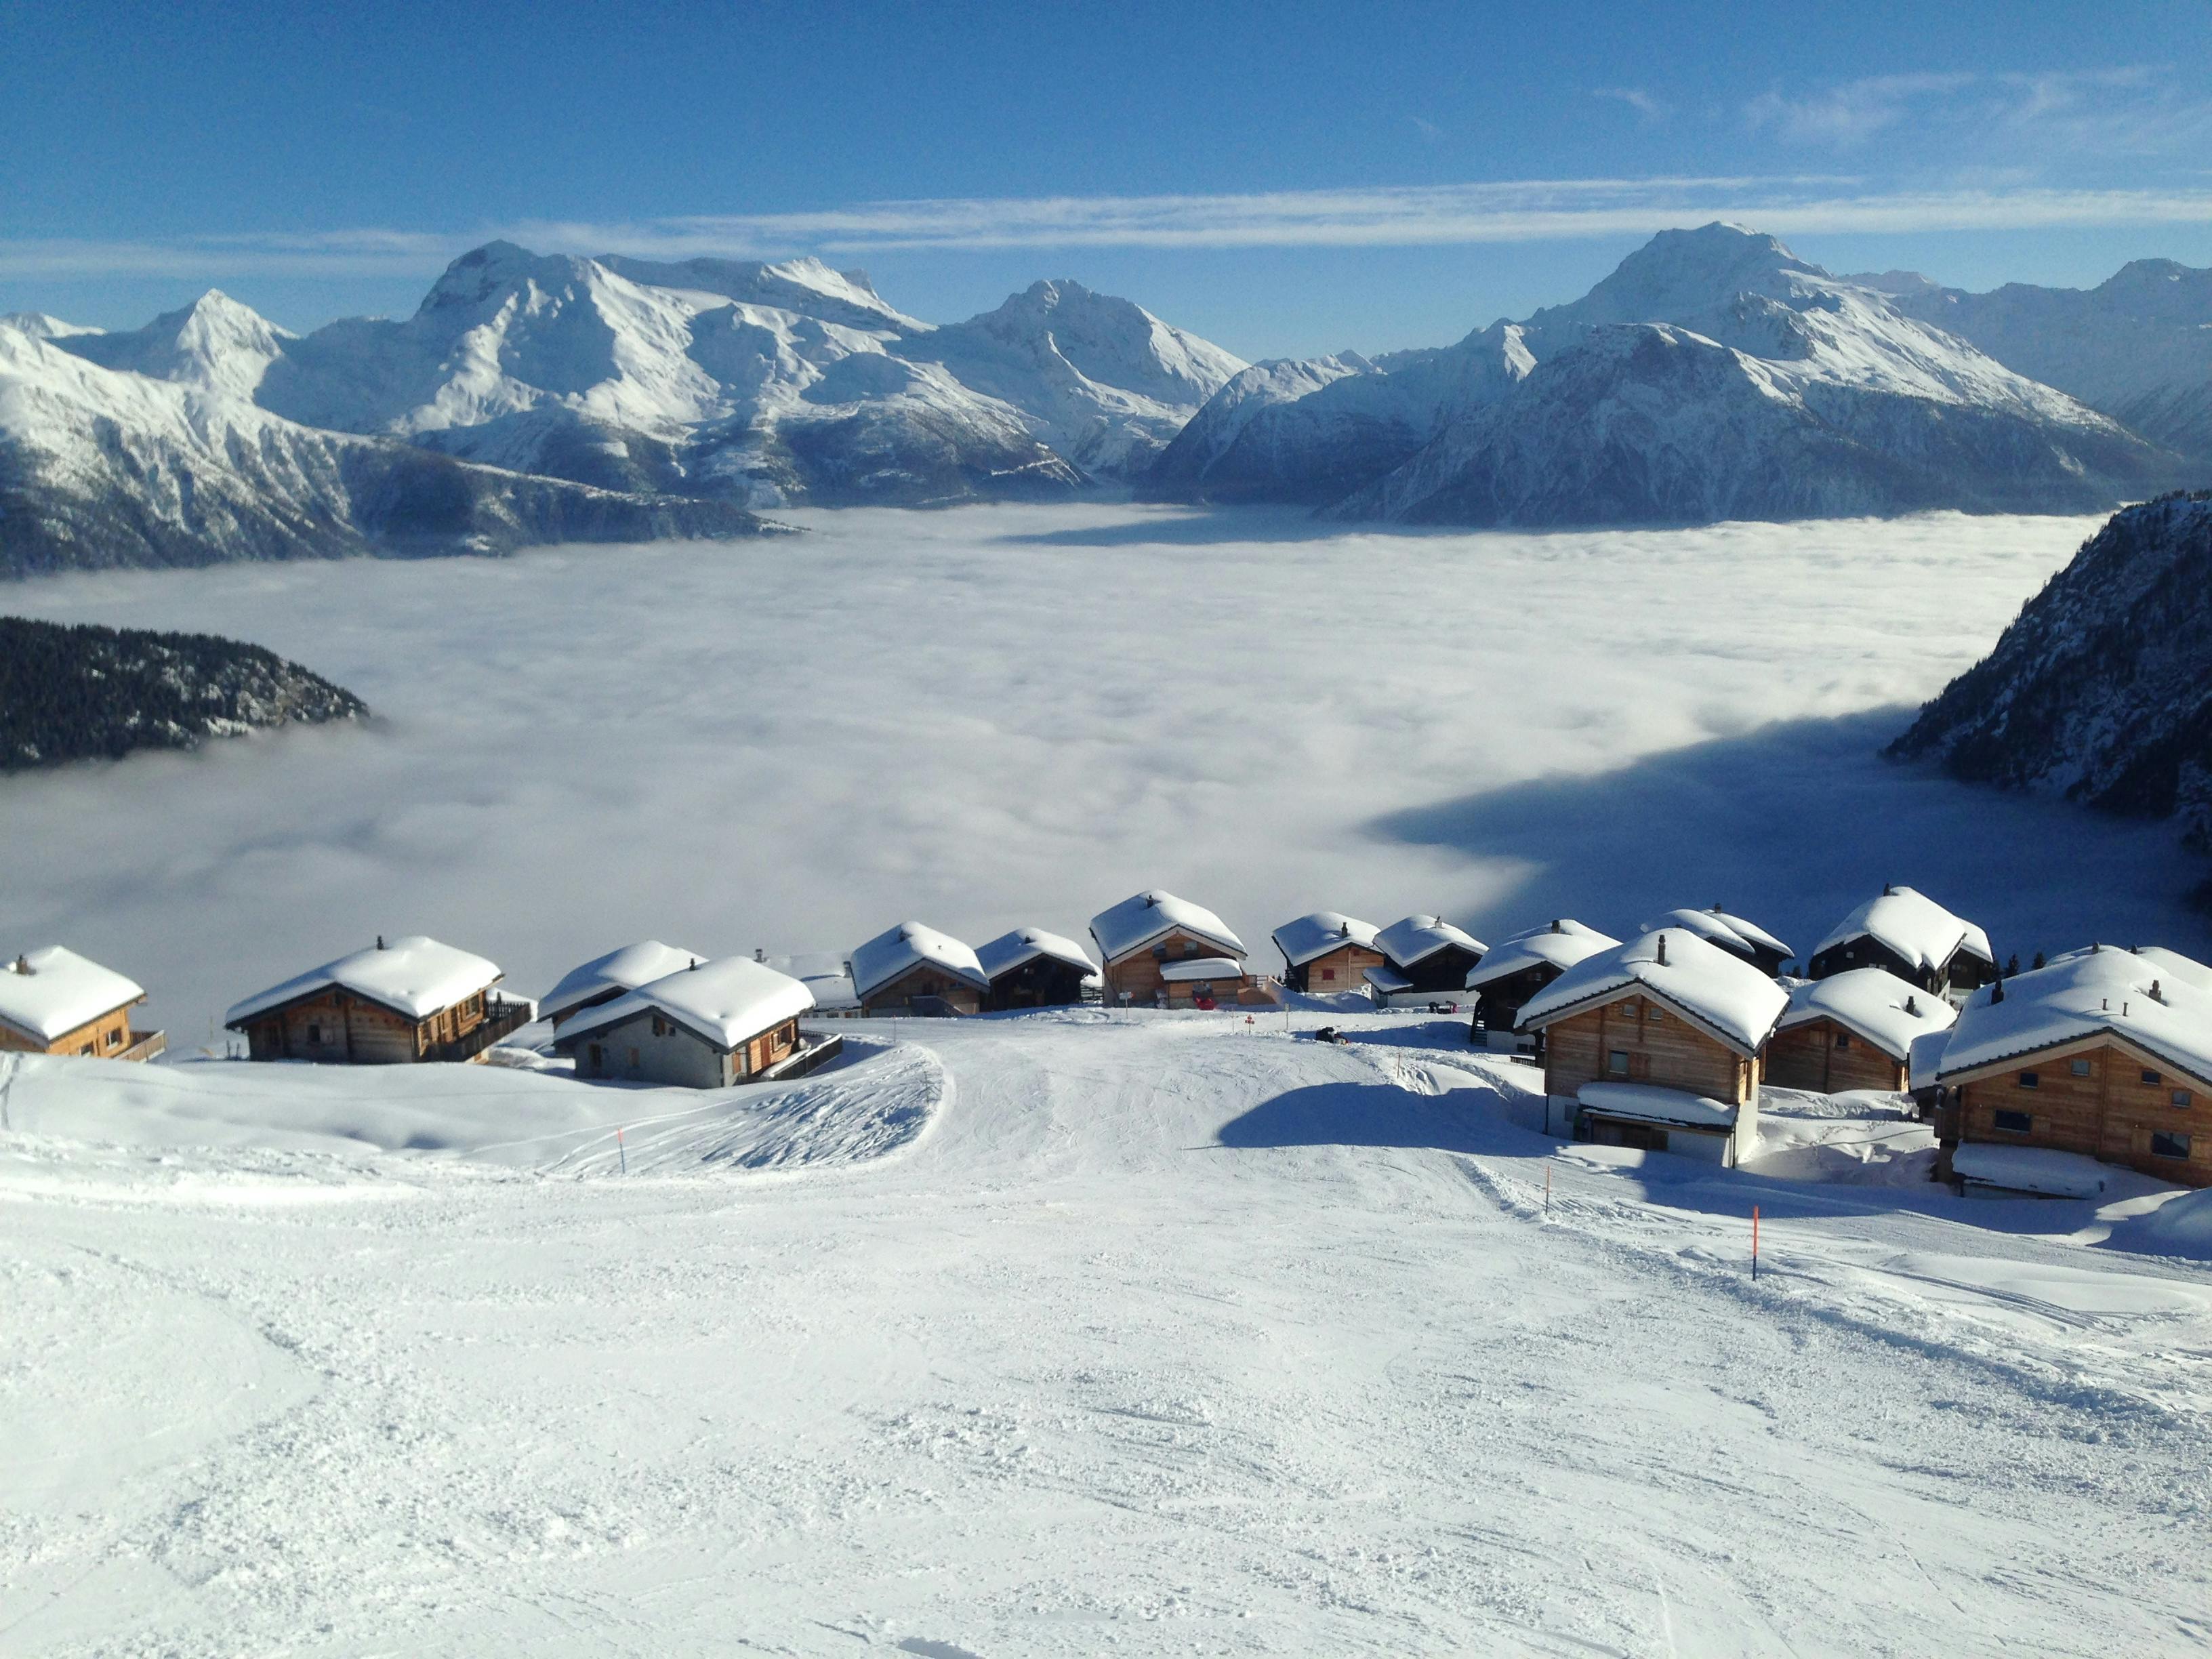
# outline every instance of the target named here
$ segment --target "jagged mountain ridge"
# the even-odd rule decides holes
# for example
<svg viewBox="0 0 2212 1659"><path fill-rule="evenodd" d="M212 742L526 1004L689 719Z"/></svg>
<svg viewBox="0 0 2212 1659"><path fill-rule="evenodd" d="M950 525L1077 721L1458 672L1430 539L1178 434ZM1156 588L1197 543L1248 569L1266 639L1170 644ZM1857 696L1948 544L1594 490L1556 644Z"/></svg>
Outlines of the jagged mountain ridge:
<svg viewBox="0 0 2212 1659"><path fill-rule="evenodd" d="M2212 492L2169 495L2118 513L2024 608L1985 659L1949 684L1890 749L1897 757L1935 759L1953 775L1972 781L2058 793L2105 811L2178 819L2191 847L2212 852Z"/></svg>
<svg viewBox="0 0 2212 1659"><path fill-rule="evenodd" d="M2165 258L2132 261L2094 289L2068 289L2014 283L1981 294L1938 285L1916 272L1893 271L1850 279L1885 292L1902 313L1957 335L2013 369L2060 389L2206 469L2212 469L2212 269L2194 269Z"/></svg>
<svg viewBox="0 0 2212 1659"><path fill-rule="evenodd" d="M1890 513L1945 507L1981 511L2087 511L2171 480L2180 463L2110 419L1899 311L1886 295L1803 262L1772 237L1718 223L1656 236L1579 301L1485 329L1441 351L1255 367L1215 396L1156 464L1139 488L1158 498L1302 501L1337 519L1484 525L1654 524Z"/></svg>
<svg viewBox="0 0 2212 1659"><path fill-rule="evenodd" d="M105 368L15 327L0 324L0 576L80 568L203 564L234 560L506 550L532 544L755 534L764 527L756 516L728 503L625 494L459 463L400 441L317 430L283 419L227 389L236 363L210 367L205 384ZM186 350L171 366L180 373L199 374ZM118 355L136 357L151 343L125 341Z"/></svg>
<svg viewBox="0 0 2212 1659"><path fill-rule="evenodd" d="M545 256L497 241L454 260L409 319L346 319L301 337L248 325L216 294L132 335L58 336L53 343L90 359L194 385L218 385L307 427L404 439L459 459L612 489L763 505L799 501L921 504L966 499L1064 495L1146 464L1242 361L1123 301L1067 283L1042 283L969 322L937 328L896 311L865 278L807 258L781 263Z"/></svg>
<svg viewBox="0 0 2212 1659"><path fill-rule="evenodd" d="M209 635L157 632L0 617L0 772L97 757L118 758L140 748L195 748L207 738L238 735L252 729L362 718L368 708L350 692L258 646Z"/></svg>

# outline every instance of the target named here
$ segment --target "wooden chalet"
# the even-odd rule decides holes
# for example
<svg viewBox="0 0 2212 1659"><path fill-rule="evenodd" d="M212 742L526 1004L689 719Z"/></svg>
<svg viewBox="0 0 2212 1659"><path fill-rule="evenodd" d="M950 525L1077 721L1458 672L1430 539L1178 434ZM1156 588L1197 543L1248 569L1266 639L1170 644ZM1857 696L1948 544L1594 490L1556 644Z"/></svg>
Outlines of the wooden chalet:
<svg viewBox="0 0 2212 1659"><path fill-rule="evenodd" d="M1544 1032L1547 1128L1601 1144L1682 1153L1732 1165L1755 1144L1762 1054L1789 999L1780 987L1743 959L1692 933L1660 931L1588 957L1561 974L1522 1010L1522 1026Z"/></svg>
<svg viewBox="0 0 2212 1659"><path fill-rule="evenodd" d="M1109 1006L1214 1007L1227 1003L1267 1003L1274 1000L1266 983L1247 972L1243 943L1213 912L1166 891L1139 893L1092 918L1090 931L1101 955L1104 1001Z"/></svg>
<svg viewBox="0 0 2212 1659"><path fill-rule="evenodd" d="M19 953L12 962L0 961L0 1051L140 1061L163 1052L167 1043L163 1032L133 1030L130 1010L144 1003L145 993L136 982L60 945Z"/></svg>
<svg viewBox="0 0 2212 1659"><path fill-rule="evenodd" d="M425 937L410 935L356 951L246 1000L228 1011L226 1027L246 1034L253 1060L293 1060L338 1064L388 1064L477 1060L494 1044L534 1018L536 1006L526 1000L502 998L492 989L503 975L492 962Z"/></svg>
<svg viewBox="0 0 2212 1659"><path fill-rule="evenodd" d="M579 1079L605 1079L713 1089L802 1076L842 1052L842 1038L802 1033L798 1020L814 1007L813 995L802 982L750 958L731 957L688 965L614 998L580 1006L557 1024L553 1042L555 1053L573 1057Z"/></svg>
<svg viewBox="0 0 2212 1659"><path fill-rule="evenodd" d="M1330 994L1369 989L1370 971L1385 966L1388 960L1376 944L1376 926L1339 913L1321 910L1277 927L1271 935L1285 963L1285 984L1299 993Z"/></svg>
<svg viewBox="0 0 2212 1659"><path fill-rule="evenodd" d="M1968 992L1990 982L1997 975L1997 964L1986 932L1909 887L1885 886L1882 893L1856 908L1824 937L1808 963L1808 975L1817 980L1863 967L1880 967L1917 987L1940 994Z"/></svg>
<svg viewBox="0 0 2212 1659"><path fill-rule="evenodd" d="M703 960L700 954L651 939L627 945L581 964L569 972L538 1002L538 1018L557 1024L581 1010L607 1002L673 973L687 969Z"/></svg>
<svg viewBox="0 0 2212 1659"><path fill-rule="evenodd" d="M1774 934L1716 904L1705 909L1678 908L1644 922L1638 930L1644 933L1677 929L1690 931L1747 960L1769 976L1778 975L1783 965L1795 956L1792 947Z"/></svg>
<svg viewBox="0 0 2212 1659"><path fill-rule="evenodd" d="M1522 1007L1576 963L1620 944L1619 940L1574 920L1563 918L1511 937L1488 951L1464 979L1462 988L1477 994L1476 1021L1492 1038L1492 1046L1511 1046Z"/></svg>
<svg viewBox="0 0 2212 1659"><path fill-rule="evenodd" d="M2124 1166L2181 1186L2212 1186L2212 969L2171 951L2092 945L1975 992L1960 1012L1936 1071L1945 1099L1937 1116L1941 1173L1993 1186L2038 1191L2037 1164L2062 1162L2066 1155Z"/></svg>
<svg viewBox="0 0 2212 1659"><path fill-rule="evenodd" d="M1098 970L1079 943L1038 927L1017 928L978 947L975 954L990 984L983 1006L993 1012L1072 1006L1082 1002L1085 986L1095 980Z"/></svg>
<svg viewBox="0 0 2212 1659"><path fill-rule="evenodd" d="M1468 933L1433 915L1413 915L1403 918L1380 931L1376 942L1400 983L1391 985L1392 991L1419 995L1445 994L1456 997L1464 993L1468 975L1482 961L1487 947Z"/></svg>
<svg viewBox="0 0 2212 1659"><path fill-rule="evenodd" d="M848 967L863 1016L939 1017L971 1015L981 1011L992 987L974 951L961 941L918 921L907 921L873 938L854 950Z"/></svg>
<svg viewBox="0 0 2212 1659"><path fill-rule="evenodd" d="M1793 986L1789 1004L1765 1055L1764 1079L1777 1086L1826 1093L1854 1090L1904 1092L1910 1089L1912 1045L1925 1036L1947 1032L1955 1018L1955 1009L1937 994L1910 984L1883 969L1869 967Z"/></svg>

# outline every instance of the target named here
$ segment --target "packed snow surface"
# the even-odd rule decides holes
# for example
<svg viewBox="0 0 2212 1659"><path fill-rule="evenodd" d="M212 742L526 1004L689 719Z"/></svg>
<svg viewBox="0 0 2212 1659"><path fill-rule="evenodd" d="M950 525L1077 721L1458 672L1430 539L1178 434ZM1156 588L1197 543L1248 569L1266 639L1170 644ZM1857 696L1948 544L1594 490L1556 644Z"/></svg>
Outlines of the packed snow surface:
<svg viewBox="0 0 2212 1659"><path fill-rule="evenodd" d="M1107 960L1115 959L1178 928L1222 947L1225 952L1240 959L1247 953L1240 939L1213 911L1167 891L1149 890L1134 895L1091 918L1090 933Z"/></svg>
<svg viewBox="0 0 2212 1659"><path fill-rule="evenodd" d="M1907 1061L1916 1042L1927 1036L1942 1037L1955 1022L1956 1012L1943 997L1915 986L1878 967L1865 967L1794 985L1789 990L1789 1006L1778 1024L1784 1030L1825 1018L1837 1023L1898 1061Z"/></svg>
<svg viewBox="0 0 2212 1659"><path fill-rule="evenodd" d="M1377 931L1374 925L1339 913L1327 910L1314 912L1274 929L1272 937L1290 966L1297 967L1347 945L1375 948Z"/></svg>
<svg viewBox="0 0 2212 1659"><path fill-rule="evenodd" d="M1991 964L1996 961L1987 933L1910 886L1897 885L1857 906L1825 935L1811 954L1816 957L1836 946L1862 938L1871 939L1894 951L1902 960L1925 972L1943 969L1960 948Z"/></svg>
<svg viewBox="0 0 2212 1659"><path fill-rule="evenodd" d="M538 1001L539 1018L555 1022L590 1000L605 993L631 990L702 960L701 953L672 946L657 940L647 940L624 946L582 963L568 973Z"/></svg>
<svg viewBox="0 0 2212 1659"><path fill-rule="evenodd" d="M559 1034L563 1040L601 1030L647 1012L655 1012L725 1049L731 1049L750 1038L815 1007L812 994L802 981L748 957L738 957L696 963L666 975L611 1000L582 1011L562 1023Z"/></svg>
<svg viewBox="0 0 2212 1659"><path fill-rule="evenodd" d="M1946 1079L2054 1046L2106 1033L2124 1038L2212 1087L2212 993L2202 982L2203 967L2191 962L2187 977L2126 950L2107 945L2068 952L2036 969L1976 991L1963 1008L1945 1051L1940 1072Z"/></svg>
<svg viewBox="0 0 2212 1659"><path fill-rule="evenodd" d="M332 988L343 988L418 1020L450 1006L501 980L502 971L489 960L425 936L411 934L357 951L234 1004L223 1017L225 1024L238 1025L258 1014Z"/></svg>
<svg viewBox="0 0 2212 1659"><path fill-rule="evenodd" d="M1692 1018L1744 1054L1757 1052L1789 1004L1789 993L1740 957L1693 933L1662 931L1648 933L1587 957L1571 966L1521 1008L1520 1024L1528 1029L1632 988L1638 988Z"/></svg>
<svg viewBox="0 0 2212 1659"><path fill-rule="evenodd" d="M858 1022L860 1058L796 1084L696 1094L489 1067L126 1066L30 1060L1 1086L0 1247L10 1340L0 1381L0 1625L11 1653L829 1654L2151 1654L2186 1650L2212 1586L2199 1540L2211 1424L2212 1273L2096 1245L2146 1225L2154 1198L1979 1201L1880 1176L1927 1154L1875 1149L1863 1182L1813 1184L1537 1136L1531 1067L1469 1055L1460 1021L1332 1014L1344 1048L1224 1017L1085 1012L932 1023L921 1045ZM1917 1125L1806 1118L1847 1139L1926 1139ZM1763 1207L1759 1279L1747 1277L1751 1204Z"/></svg>
<svg viewBox="0 0 2212 1659"><path fill-rule="evenodd" d="M61 945L54 945L20 953L11 959L0 960L0 1022L47 1043L122 1006L138 1001L145 994L137 983Z"/></svg>
<svg viewBox="0 0 2212 1659"><path fill-rule="evenodd" d="M909 921L887 930L854 949L849 961L856 995L864 1000L880 986L925 963L987 990L990 982L974 951L959 939L925 924Z"/></svg>

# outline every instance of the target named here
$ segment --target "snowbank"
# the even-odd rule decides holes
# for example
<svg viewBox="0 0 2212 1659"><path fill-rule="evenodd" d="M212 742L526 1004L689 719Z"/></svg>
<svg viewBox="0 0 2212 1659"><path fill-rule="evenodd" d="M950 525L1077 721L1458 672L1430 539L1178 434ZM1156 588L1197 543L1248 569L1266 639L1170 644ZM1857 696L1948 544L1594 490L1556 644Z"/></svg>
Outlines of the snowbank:
<svg viewBox="0 0 2212 1659"><path fill-rule="evenodd" d="M2112 1170L2091 1158L2049 1148L1969 1143L1958 1146L1952 1156L1953 1171L1968 1182L2008 1190L2068 1197L2090 1197L2105 1191L2111 1180Z"/></svg>

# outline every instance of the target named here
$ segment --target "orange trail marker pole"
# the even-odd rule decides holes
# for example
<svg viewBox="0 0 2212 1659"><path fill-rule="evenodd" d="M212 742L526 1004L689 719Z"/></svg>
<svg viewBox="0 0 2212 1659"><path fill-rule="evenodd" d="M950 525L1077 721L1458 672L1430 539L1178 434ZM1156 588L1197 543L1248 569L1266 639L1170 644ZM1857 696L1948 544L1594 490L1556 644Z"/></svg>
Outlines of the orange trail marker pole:
<svg viewBox="0 0 2212 1659"><path fill-rule="evenodd" d="M1758 1277L1759 1242L1759 1207L1754 1204L1752 1212L1751 1245L1752 1249L1752 1278L1755 1282Z"/></svg>
<svg viewBox="0 0 2212 1659"><path fill-rule="evenodd" d="M621 1171L625 1176L627 1173L626 1148L623 1137L623 1131L618 1127L617 1137L618 1155L621 1160Z"/></svg>
<svg viewBox="0 0 2212 1659"><path fill-rule="evenodd" d="M1548 1160L1545 1170L1544 1213L1548 1215L1551 1200L1553 1169Z"/></svg>

